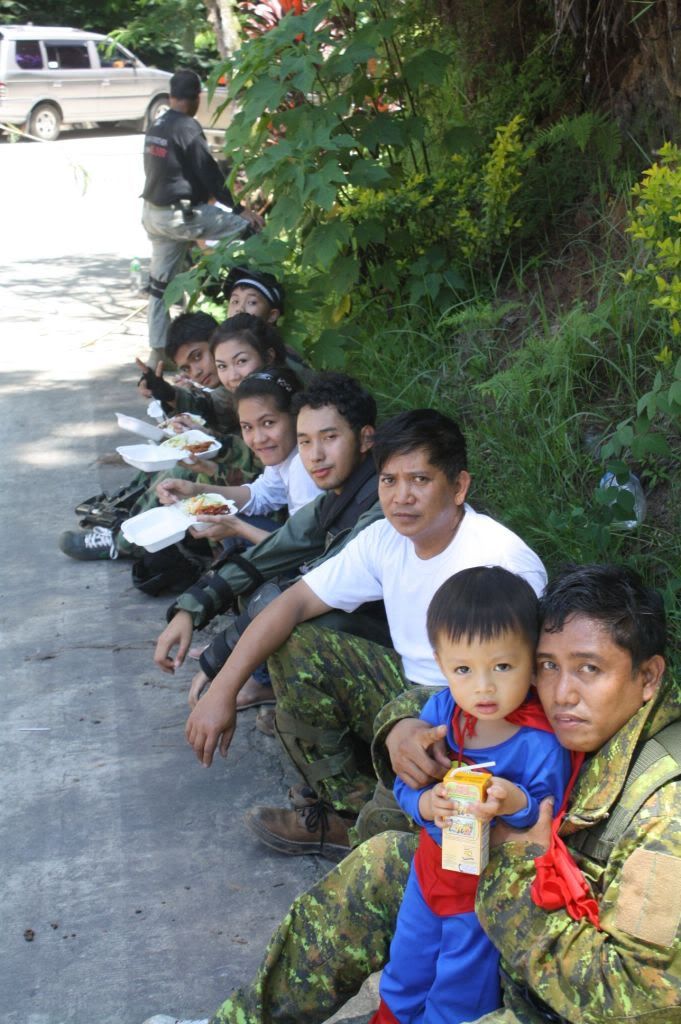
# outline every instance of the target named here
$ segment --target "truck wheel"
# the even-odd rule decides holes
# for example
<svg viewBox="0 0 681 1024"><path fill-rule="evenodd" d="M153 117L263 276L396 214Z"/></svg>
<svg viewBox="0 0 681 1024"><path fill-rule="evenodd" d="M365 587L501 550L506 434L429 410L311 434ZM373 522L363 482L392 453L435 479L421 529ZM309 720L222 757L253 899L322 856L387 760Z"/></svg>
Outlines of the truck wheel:
<svg viewBox="0 0 681 1024"><path fill-rule="evenodd" d="M169 109L169 99L167 95L162 95L153 100L148 109L146 121L146 127L150 126L155 120Z"/></svg>
<svg viewBox="0 0 681 1024"><path fill-rule="evenodd" d="M62 120L60 112L57 108L47 103L41 103L36 106L31 113L28 124L28 130L30 134L44 141L53 141L57 139L60 133L61 123Z"/></svg>

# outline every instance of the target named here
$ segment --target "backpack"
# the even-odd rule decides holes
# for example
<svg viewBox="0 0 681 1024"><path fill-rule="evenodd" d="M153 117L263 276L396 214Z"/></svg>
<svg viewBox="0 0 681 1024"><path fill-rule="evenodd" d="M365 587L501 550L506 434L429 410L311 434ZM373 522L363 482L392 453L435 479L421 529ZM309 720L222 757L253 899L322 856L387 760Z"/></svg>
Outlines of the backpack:
<svg viewBox="0 0 681 1024"><path fill-rule="evenodd" d="M681 778L681 720L677 720L664 728L655 736L647 740L640 749L627 775L620 799L607 818L592 828L583 830L569 838L569 849L577 851L602 865L608 861L613 849L639 811L656 791L674 779ZM648 770L665 756L670 756L675 762L662 778L654 780L632 801L630 794L634 783Z"/></svg>
<svg viewBox="0 0 681 1024"><path fill-rule="evenodd" d="M147 552L132 561L132 582L137 589L150 596L156 596L165 592L182 592L196 582L205 571L212 554L203 555L196 550L192 550L186 543L180 542L156 552Z"/></svg>

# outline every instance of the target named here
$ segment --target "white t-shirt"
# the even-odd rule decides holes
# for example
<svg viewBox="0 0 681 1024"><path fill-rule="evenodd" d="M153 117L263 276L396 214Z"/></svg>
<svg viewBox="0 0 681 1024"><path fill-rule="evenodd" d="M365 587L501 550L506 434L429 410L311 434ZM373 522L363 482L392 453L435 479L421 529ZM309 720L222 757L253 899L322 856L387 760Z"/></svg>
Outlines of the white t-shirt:
<svg viewBox="0 0 681 1024"><path fill-rule="evenodd" d="M249 515L265 515L287 505L290 516L324 492L319 489L305 469L295 447L285 461L273 466L266 466L262 474L250 483L243 485L249 488L251 498L240 510L240 514Z"/></svg>
<svg viewBox="0 0 681 1024"><path fill-rule="evenodd" d="M304 579L315 595L331 607L350 612L365 602L383 599L394 648L401 657L406 678L421 685L442 687L447 684L435 661L426 631L426 612L432 597L441 584L458 571L481 565L500 566L525 578L538 595L543 591L547 577L541 560L517 535L490 517L477 513L466 503L464 516L452 541L444 551L430 559L421 559L416 555L413 542L399 534L386 519L374 522L349 543L339 554L311 570Z"/></svg>

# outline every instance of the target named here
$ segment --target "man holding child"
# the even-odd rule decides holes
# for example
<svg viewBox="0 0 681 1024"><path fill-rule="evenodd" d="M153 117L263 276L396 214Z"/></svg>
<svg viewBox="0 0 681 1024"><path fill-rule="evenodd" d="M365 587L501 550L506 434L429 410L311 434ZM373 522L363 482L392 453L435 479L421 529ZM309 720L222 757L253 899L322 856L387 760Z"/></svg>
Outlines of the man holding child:
<svg viewBox="0 0 681 1024"><path fill-rule="evenodd" d="M532 896L538 861L552 847L552 819L556 809L544 800L537 825L519 831L501 822L494 827L490 862L480 878L476 907L478 919L501 955L504 1007L489 1013L476 1024L525 1024L627 1021L668 1024L681 1020L681 793L679 744L681 697L671 677L664 677L666 630L662 598L629 569L599 565L570 567L550 582L540 604L541 625L536 658L536 686L547 717L564 748L585 754L559 834L583 875L598 918L573 917L559 901L552 910L537 904ZM368 974L384 966L416 841L412 834L391 832L371 838L295 902L272 939L254 982L234 992L212 1017L213 1024L253 1024L289 1020L307 1024L320 1024L354 994ZM375 763L386 783L393 778L389 763L417 787L442 776L439 728L413 718L425 695L414 689L384 710L374 747ZM175 1018L152 1017L148 1024L171 1024Z"/></svg>

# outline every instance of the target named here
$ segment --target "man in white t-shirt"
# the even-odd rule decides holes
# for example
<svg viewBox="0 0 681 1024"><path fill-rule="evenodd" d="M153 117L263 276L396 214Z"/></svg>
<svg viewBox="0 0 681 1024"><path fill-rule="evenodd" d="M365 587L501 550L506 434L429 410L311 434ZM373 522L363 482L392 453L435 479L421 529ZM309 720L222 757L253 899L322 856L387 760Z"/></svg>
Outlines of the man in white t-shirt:
<svg viewBox="0 0 681 1024"><path fill-rule="evenodd" d="M276 731L307 784L292 791L292 809L256 807L246 818L250 828L269 846L290 854L314 853L337 858L349 850L349 830L376 785L368 753L374 718L383 705L414 683L439 688L447 685L435 662L426 633L426 610L433 595L443 581L462 569L478 565L500 565L525 577L539 594L547 579L541 560L519 537L491 518L476 513L465 501L470 484L464 438L454 421L434 410L415 410L397 415L378 430L373 451L379 475L379 496L386 519L370 525L335 557L311 571L270 605L252 622L187 722L186 735L200 760L210 766L217 745L225 756L235 727L236 695L265 652L277 698ZM367 601L384 600L394 651L366 640L323 629L308 621L335 608L350 612ZM385 792L378 801L375 830L397 826L392 795Z"/></svg>

